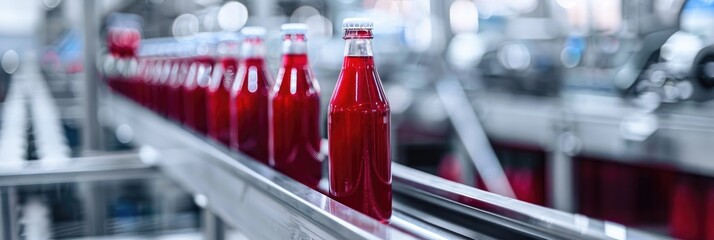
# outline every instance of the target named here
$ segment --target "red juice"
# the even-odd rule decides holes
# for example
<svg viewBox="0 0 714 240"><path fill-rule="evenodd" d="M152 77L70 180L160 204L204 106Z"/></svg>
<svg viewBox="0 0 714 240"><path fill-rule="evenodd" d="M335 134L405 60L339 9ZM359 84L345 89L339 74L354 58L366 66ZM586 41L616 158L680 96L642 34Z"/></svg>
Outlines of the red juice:
<svg viewBox="0 0 714 240"><path fill-rule="evenodd" d="M233 149L244 153L263 163L268 164L269 156L269 100L272 83L265 66L264 55L264 49L262 37L264 29L255 27L244 28L242 32L245 37L241 47L241 57L235 83L231 92L231 139L230 144Z"/></svg>
<svg viewBox="0 0 714 240"><path fill-rule="evenodd" d="M714 186L711 182L711 179L706 179L705 187L706 189L704 194L706 194L705 199L705 206L702 207L705 209L704 218L705 218L704 223L703 229L705 229L705 233L704 238L707 239L714 239Z"/></svg>
<svg viewBox="0 0 714 240"><path fill-rule="evenodd" d="M172 67L170 80L167 93L168 97L167 110L167 114L169 118L182 124L184 118L183 111L184 105L183 100L184 96L183 89L183 85L188 75L188 71L190 64L187 60L179 58L174 60Z"/></svg>
<svg viewBox="0 0 714 240"><path fill-rule="evenodd" d="M102 76L106 82L107 85L112 91L117 92L121 92L120 87L121 76L119 74L117 69L106 69L104 70L106 71L102 72ZM113 58L114 63L116 66L116 62L121 60L117 58L112 56L108 58Z"/></svg>
<svg viewBox="0 0 714 240"><path fill-rule="evenodd" d="M154 110L154 87L155 89L154 83L156 75L156 71L158 66L158 60L156 57L152 57L149 61L147 68L146 75L144 82L145 87L143 92L144 98L144 105L149 109Z"/></svg>
<svg viewBox="0 0 714 240"><path fill-rule="evenodd" d="M307 27L301 24L285 24L283 28L284 37L283 42L283 52L282 63L271 98L270 136L271 150L270 165L279 171L312 188L317 189L322 175L319 157L321 139L319 126L320 110L320 90L309 66L306 50L305 34Z"/></svg>
<svg viewBox="0 0 714 240"><path fill-rule="evenodd" d="M211 82L208 88L208 97L207 101L208 113L207 121L208 129L208 136L228 146L230 145L230 89L235 78L238 62L236 58L232 57L223 57L216 65Z"/></svg>
<svg viewBox="0 0 714 240"><path fill-rule="evenodd" d="M129 94L128 95L131 99L138 103L141 103L141 89L142 91L147 65L147 59L144 57L140 57L138 60L137 72L133 79L128 87Z"/></svg>
<svg viewBox="0 0 714 240"><path fill-rule="evenodd" d="M136 78L133 84L132 93L132 99L138 103L143 105L143 91L145 87L145 80L147 73L148 66L149 64L148 57L142 55L139 59L138 74L137 72Z"/></svg>
<svg viewBox="0 0 714 240"><path fill-rule="evenodd" d="M119 87L119 92L125 96L131 98L133 91L134 85L137 79L138 73L138 59L135 57L125 58L126 62L126 65L121 73L122 77Z"/></svg>
<svg viewBox="0 0 714 240"><path fill-rule="evenodd" d="M206 105L208 80L211 74L214 62L214 60L207 56L199 56L194 59L189 71L188 76L184 85L184 96L183 100L184 106L184 124L203 134L207 134L207 125L206 120L207 112Z"/></svg>
<svg viewBox="0 0 714 240"><path fill-rule="evenodd" d="M157 67L157 76L154 82L154 94L155 92L154 98L156 113L163 116L167 116L168 103L168 91L169 87L168 84L171 66L169 58L164 57L159 63Z"/></svg>
<svg viewBox="0 0 714 240"><path fill-rule="evenodd" d="M162 62L160 58L156 57L154 60L154 63L152 69L150 69L150 76L148 80L149 90L149 108L156 112L158 109L158 105L159 105L157 100L159 92L158 83L159 81Z"/></svg>
<svg viewBox="0 0 714 240"><path fill-rule="evenodd" d="M391 170L390 151L390 108L374 63L371 45L371 21L360 19L345 19L343 26L346 42L343 66L329 106L328 117L328 138L330 149L329 153L330 161L329 167L330 195L338 201L382 222L388 222L392 212Z"/></svg>
<svg viewBox="0 0 714 240"><path fill-rule="evenodd" d="M705 218L704 213L706 212L705 205L704 196L699 185L700 178L694 176L682 175L678 181L673 194L670 212L669 232L672 237L679 239L703 239L706 230L704 229Z"/></svg>

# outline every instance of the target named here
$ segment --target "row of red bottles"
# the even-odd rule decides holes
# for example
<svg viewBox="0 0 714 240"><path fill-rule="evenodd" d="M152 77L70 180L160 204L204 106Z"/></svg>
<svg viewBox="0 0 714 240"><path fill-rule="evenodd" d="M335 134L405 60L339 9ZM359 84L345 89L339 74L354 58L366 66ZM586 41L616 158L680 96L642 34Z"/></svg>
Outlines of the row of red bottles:
<svg viewBox="0 0 714 240"><path fill-rule="evenodd" d="M320 115L320 89L309 66L307 54L306 26L302 24L285 24L283 28L283 57L277 80L274 84L265 64L264 28L247 27L242 30L242 42L229 38L216 44L215 37L198 35L190 45L174 43L165 48L175 51L171 54L155 54L139 57L136 77L125 79L120 85L127 86L115 89L156 112L266 164L308 186L317 189L321 176L319 119ZM331 148L329 170L331 196L342 203L381 221L388 221L391 215L390 124L389 106L374 64L371 42L372 36L372 22L364 19L346 19L343 25L346 43L343 67L331 100L328 113L328 137ZM175 49L191 49L179 53Z"/></svg>

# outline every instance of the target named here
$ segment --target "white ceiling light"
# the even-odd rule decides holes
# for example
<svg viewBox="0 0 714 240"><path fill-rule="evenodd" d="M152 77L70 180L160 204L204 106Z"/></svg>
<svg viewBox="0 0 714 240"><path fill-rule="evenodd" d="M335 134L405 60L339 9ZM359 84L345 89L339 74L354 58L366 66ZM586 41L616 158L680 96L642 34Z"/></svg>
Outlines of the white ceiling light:
<svg viewBox="0 0 714 240"><path fill-rule="evenodd" d="M248 17L248 11L245 5L239 2L232 1L224 4L220 9L218 13L217 20L218 24L220 28L226 31L235 31L241 28L246 24Z"/></svg>
<svg viewBox="0 0 714 240"><path fill-rule="evenodd" d="M457 0L451 4L449 12L449 16L451 28L454 33L475 32L478 30L478 12L476 6L472 1L462 0Z"/></svg>

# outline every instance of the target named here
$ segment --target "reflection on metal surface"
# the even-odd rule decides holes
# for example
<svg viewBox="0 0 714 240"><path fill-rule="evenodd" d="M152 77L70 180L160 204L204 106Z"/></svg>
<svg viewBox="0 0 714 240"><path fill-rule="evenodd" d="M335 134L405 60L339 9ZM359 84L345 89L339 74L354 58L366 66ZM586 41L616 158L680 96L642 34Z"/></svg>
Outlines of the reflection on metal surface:
<svg viewBox="0 0 714 240"><path fill-rule="evenodd" d="M605 233L607 236L617 240L622 240L626 239L627 234L627 230L626 229L623 225L609 222L607 222L604 227L605 231Z"/></svg>

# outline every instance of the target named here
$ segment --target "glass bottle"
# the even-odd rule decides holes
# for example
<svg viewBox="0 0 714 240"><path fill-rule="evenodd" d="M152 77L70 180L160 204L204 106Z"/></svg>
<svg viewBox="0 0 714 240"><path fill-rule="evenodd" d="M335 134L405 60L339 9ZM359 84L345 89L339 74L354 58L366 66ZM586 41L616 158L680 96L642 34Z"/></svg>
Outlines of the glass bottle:
<svg viewBox="0 0 714 240"><path fill-rule="evenodd" d="M321 138L319 125L320 107L320 88L308 64L306 40L307 25L303 24L283 24L282 29L283 38L282 51L282 64L271 97L270 137L271 149L270 165L279 171L312 188L317 189L321 176L321 163L319 159L320 145Z"/></svg>
<svg viewBox="0 0 714 240"><path fill-rule="evenodd" d="M192 63L189 69L189 73L184 83L184 96L183 100L184 106L184 124L200 133L207 134L207 110L206 106L207 98L207 89L215 62L215 45L211 36L205 35L196 36L195 54L192 59Z"/></svg>
<svg viewBox="0 0 714 240"><path fill-rule="evenodd" d="M165 46L157 66L155 66L159 69L156 70L157 76L154 80L155 87L154 88L154 95L155 109L156 113L163 116L167 116L168 108L168 101L169 81L171 66L170 62L172 57L170 56L168 46Z"/></svg>
<svg viewBox="0 0 714 240"><path fill-rule="evenodd" d="M265 29L257 27L245 27L241 32L244 38L240 47L240 62L231 93L231 139L230 144L233 149L240 151L263 163L268 164L268 150L269 146L268 131L269 95L273 84L265 66L264 56L265 52L264 39Z"/></svg>
<svg viewBox="0 0 714 240"><path fill-rule="evenodd" d="M142 20L139 16L131 14L111 14L107 21L108 26L106 34L106 43L108 52L107 61L113 62L113 70L105 73L109 86L114 90L123 94L128 95L128 86L133 79L128 78L127 73L132 70L130 67L135 67L137 54L141 39L141 24Z"/></svg>
<svg viewBox="0 0 714 240"><path fill-rule="evenodd" d="M185 44L177 43L176 46L178 49L176 56L172 59L170 79L168 86L168 90L167 95L168 99L167 108L167 114L169 118L182 124L184 115L183 110L184 106L183 101L184 95L183 90L183 86L188 74L188 70L191 63L190 59L188 58Z"/></svg>
<svg viewBox="0 0 714 240"><path fill-rule="evenodd" d="M238 67L238 48L239 42L236 34L231 33L223 36L221 41L218 45L217 50L219 58L215 65L211 80L208 86L208 97L207 101L208 113L207 125L208 129L208 136L227 146L230 146L230 92Z"/></svg>
<svg viewBox="0 0 714 240"><path fill-rule="evenodd" d="M328 117L329 165L330 195L336 200L382 222L388 222L392 212L392 204L390 146L390 108L374 63L371 41L373 23L368 19L350 18L344 20L343 25L345 44L345 56L341 72L329 105Z"/></svg>

